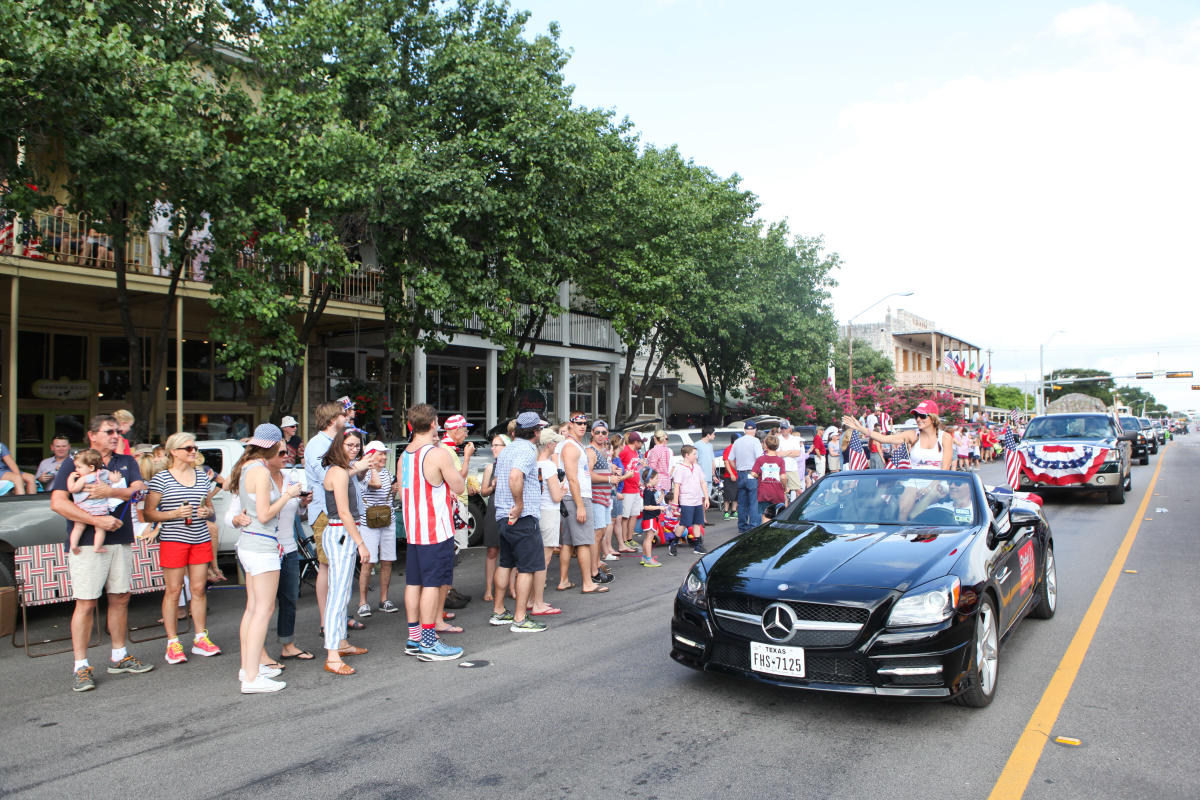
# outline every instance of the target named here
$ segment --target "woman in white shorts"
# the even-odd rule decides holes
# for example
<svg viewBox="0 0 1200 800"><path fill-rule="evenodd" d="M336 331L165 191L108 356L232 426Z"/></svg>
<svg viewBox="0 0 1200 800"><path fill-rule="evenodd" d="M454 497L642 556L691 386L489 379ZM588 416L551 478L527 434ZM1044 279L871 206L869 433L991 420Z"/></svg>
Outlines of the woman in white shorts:
<svg viewBox="0 0 1200 800"><path fill-rule="evenodd" d="M565 488L564 484L559 478L558 467L551 458L558 443L565 438L551 429L544 429L539 440L537 456L542 488L539 523L545 554L545 562L548 566L552 553L560 546L562 521L561 502ZM545 583L545 571L539 576L535 575L534 586L534 600L535 606L543 602Z"/></svg>
<svg viewBox="0 0 1200 800"><path fill-rule="evenodd" d="M229 481L230 491L237 493L249 522L243 529L237 544L238 557L246 576L246 607L240 627L241 669L239 673L242 693L265 693L280 691L287 684L272 679L279 674L278 670L262 670L260 660L278 589L282 552L277 533L277 517L287 503L300 495L300 485L290 484L285 491L282 469L287 452L280 428L265 422L256 428L242 456L232 469Z"/></svg>
<svg viewBox="0 0 1200 800"><path fill-rule="evenodd" d="M363 452L362 458L370 464L359 484L362 494L358 527L370 553L371 564L379 564L380 601L379 610L386 613L397 613L399 609L388 597L393 562L396 560L396 537L394 524L372 528L367 525L367 509L373 506L391 506L393 479L386 467L387 450L381 441L375 440L368 443ZM364 564L360 566L358 617L371 616L371 609L368 599L368 592L371 568Z"/></svg>

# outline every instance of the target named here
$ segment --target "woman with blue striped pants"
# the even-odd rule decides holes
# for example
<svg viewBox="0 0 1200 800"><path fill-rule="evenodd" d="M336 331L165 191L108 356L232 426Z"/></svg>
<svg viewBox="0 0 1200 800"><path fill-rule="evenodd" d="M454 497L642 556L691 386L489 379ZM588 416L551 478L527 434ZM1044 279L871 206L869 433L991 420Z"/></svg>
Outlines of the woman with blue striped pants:
<svg viewBox="0 0 1200 800"><path fill-rule="evenodd" d="M329 562L329 584L323 620L327 658L324 670L339 675L352 675L356 671L342 660L342 656L366 654L367 649L349 645L338 647L345 640L347 627L347 606L351 596L356 554L365 565L369 563L370 553L356 525L359 512L357 492L350 485L352 471L350 454L345 444L347 434L343 431L336 435L323 459L323 464L327 469L323 485L329 522L322 534L322 545Z"/></svg>

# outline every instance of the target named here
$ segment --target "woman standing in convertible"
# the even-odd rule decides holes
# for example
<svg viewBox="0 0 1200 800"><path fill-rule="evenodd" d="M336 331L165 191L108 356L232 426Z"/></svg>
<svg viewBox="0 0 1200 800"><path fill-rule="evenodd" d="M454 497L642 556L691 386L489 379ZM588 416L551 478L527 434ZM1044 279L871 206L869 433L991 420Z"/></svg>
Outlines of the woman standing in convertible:
<svg viewBox="0 0 1200 800"><path fill-rule="evenodd" d="M889 434L869 430L855 418L848 415L843 417L843 424L847 427L856 430L874 442L893 445L904 444L910 449L911 469L935 469L950 470L954 455L954 444L952 435L942 429L938 416L939 408L933 400L923 400L912 410L917 423L917 431L905 431Z"/></svg>

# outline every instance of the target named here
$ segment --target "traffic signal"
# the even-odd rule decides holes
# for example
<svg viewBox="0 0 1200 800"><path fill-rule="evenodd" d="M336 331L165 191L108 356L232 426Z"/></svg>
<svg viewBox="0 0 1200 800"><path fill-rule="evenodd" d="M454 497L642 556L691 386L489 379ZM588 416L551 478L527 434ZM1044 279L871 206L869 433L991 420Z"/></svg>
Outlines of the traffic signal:
<svg viewBox="0 0 1200 800"><path fill-rule="evenodd" d="M1153 372L1139 372L1135 374L1135 379L1153 379Z"/></svg>
<svg viewBox="0 0 1200 800"><path fill-rule="evenodd" d="M1175 371L1173 372L1166 372L1165 377L1168 378L1193 378L1193 371Z"/></svg>

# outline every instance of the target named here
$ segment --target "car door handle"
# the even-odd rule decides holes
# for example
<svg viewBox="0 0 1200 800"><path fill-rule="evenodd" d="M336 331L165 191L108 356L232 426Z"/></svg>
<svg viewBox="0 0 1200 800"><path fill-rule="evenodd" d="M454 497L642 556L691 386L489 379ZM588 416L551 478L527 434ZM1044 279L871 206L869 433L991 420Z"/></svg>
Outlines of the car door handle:
<svg viewBox="0 0 1200 800"><path fill-rule="evenodd" d="M996 580L998 583L1002 583L1008 578L1012 571L1006 566L996 575Z"/></svg>

